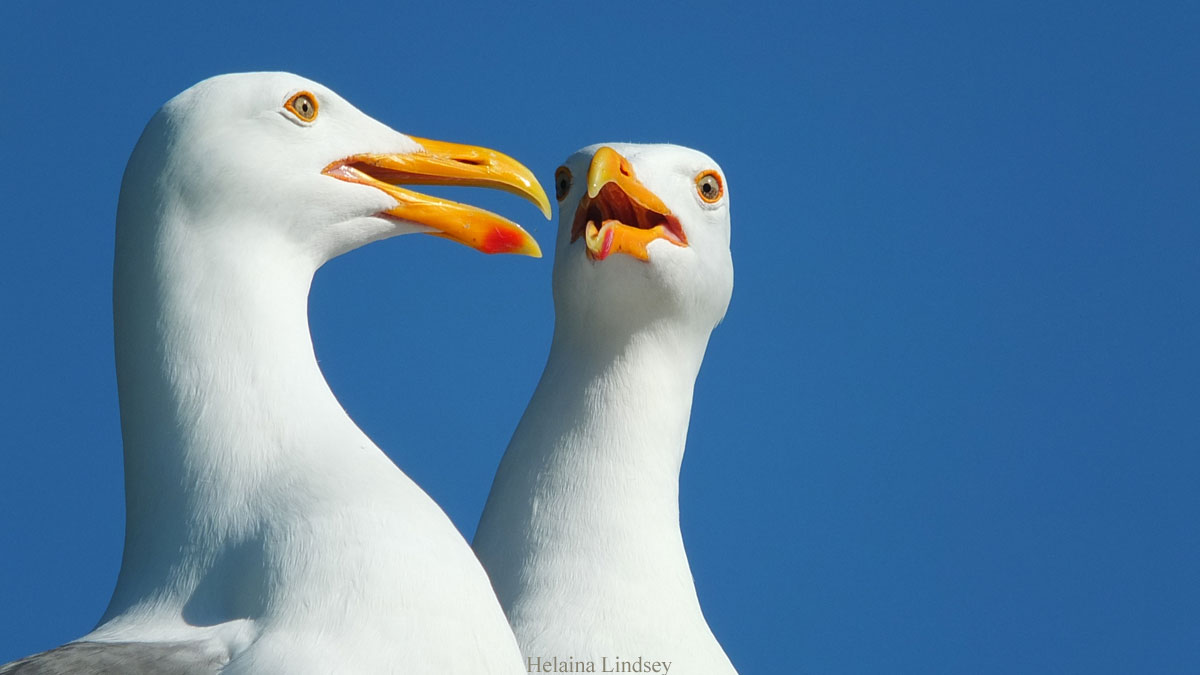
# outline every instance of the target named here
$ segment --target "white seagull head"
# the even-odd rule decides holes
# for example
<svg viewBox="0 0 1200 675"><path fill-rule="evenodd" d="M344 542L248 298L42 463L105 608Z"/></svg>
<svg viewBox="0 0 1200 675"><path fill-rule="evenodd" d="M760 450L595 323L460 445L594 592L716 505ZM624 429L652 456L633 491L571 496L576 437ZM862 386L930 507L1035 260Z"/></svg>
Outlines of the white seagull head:
<svg viewBox="0 0 1200 675"><path fill-rule="evenodd" d="M583 331L633 331L668 321L674 331L685 326L706 335L724 316L732 294L733 270L730 248L729 189L722 169L708 155L679 145L608 143L590 146L576 152L556 171L555 188L561 211L554 271L554 290L557 316Z"/></svg>
<svg viewBox="0 0 1200 675"><path fill-rule="evenodd" d="M163 222L184 222L221 231L207 233L234 246L278 247L307 254L317 267L332 257L379 239L414 232L426 232L463 243L484 252L541 255L536 242L518 226L501 217L473 207L420 194L399 185L441 184L500 188L531 200L549 217L549 201L529 170L508 156L485 148L414 138L398 132L364 114L328 88L290 73L241 73L213 77L191 87L166 103L149 123L130 160L122 187L121 205L131 217L118 219L135 227L154 227Z"/></svg>

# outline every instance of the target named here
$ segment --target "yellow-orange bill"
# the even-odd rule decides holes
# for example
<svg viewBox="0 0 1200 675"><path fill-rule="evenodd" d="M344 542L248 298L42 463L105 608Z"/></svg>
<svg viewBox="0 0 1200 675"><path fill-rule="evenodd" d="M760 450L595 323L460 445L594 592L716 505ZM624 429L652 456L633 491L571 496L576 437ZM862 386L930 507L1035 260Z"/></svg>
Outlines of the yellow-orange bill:
<svg viewBox="0 0 1200 675"><path fill-rule="evenodd" d="M607 183L616 183L619 188L634 201L644 208L664 214L669 214L670 210L659 197L643 185L638 179L629 161L616 151L606 146L601 148L593 155L588 174L588 197L594 199Z"/></svg>
<svg viewBox="0 0 1200 675"><path fill-rule="evenodd" d="M606 190L619 189L634 207L632 215L636 222L625 223L615 218L603 218L601 224L588 219L582 232L589 255L593 260L603 260L613 253L624 253L644 262L649 261L648 244L661 238L681 247L687 247L686 239L669 209L658 196L641 183L628 160L612 148L602 147L593 156L587 176L587 194L581 207L579 218L588 212L587 205L594 203L604 213L606 200L613 195L602 193ZM673 231L667 225L654 223L669 223L678 231Z"/></svg>
<svg viewBox="0 0 1200 675"><path fill-rule="evenodd" d="M432 234L459 242L486 253L509 253L541 257L538 243L521 227L501 216L476 207L415 192L399 185L446 185L495 188L516 194L536 204L548 219L550 215L549 199L530 170L507 155L485 148L423 139L413 139L422 145L423 151L399 154L359 154L331 164L324 172L332 177L375 187L396 199L398 205L384 212L390 216L436 229Z"/></svg>
<svg viewBox="0 0 1200 675"><path fill-rule="evenodd" d="M590 257L596 260L603 260L613 253L624 253L644 262L649 261L649 254L647 247L653 240L662 239L674 242L664 226L659 225L649 229L642 229L626 225L616 220L608 219L598 226L592 221L588 222L585 233L585 241Z"/></svg>

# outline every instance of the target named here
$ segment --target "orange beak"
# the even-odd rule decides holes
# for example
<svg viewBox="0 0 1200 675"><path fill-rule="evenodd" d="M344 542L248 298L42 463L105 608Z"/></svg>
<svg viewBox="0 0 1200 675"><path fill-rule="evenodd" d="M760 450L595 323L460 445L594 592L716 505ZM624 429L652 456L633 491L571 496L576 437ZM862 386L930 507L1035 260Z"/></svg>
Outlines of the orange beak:
<svg viewBox="0 0 1200 675"><path fill-rule="evenodd" d="M630 162L616 151L608 147L602 147L593 156L587 178L587 194L579 203L572 229L572 242L583 235L589 257L594 260L603 260L613 253L624 253L645 262L649 261L648 245L653 241L661 239L681 247L687 247L686 237L679 222L662 200L638 180Z"/></svg>
<svg viewBox="0 0 1200 675"><path fill-rule="evenodd" d="M541 251L536 241L521 227L503 217L476 207L426 195L404 188L399 185L445 185L496 188L518 195L536 204L548 220L551 212L548 198L531 171L511 157L487 148L416 138L412 138L423 147L423 151L403 154L360 154L335 162L324 169L323 173L340 180L367 185L379 189L395 199L399 203L384 214L435 229L431 234L459 242L485 253L511 253L541 258Z"/></svg>

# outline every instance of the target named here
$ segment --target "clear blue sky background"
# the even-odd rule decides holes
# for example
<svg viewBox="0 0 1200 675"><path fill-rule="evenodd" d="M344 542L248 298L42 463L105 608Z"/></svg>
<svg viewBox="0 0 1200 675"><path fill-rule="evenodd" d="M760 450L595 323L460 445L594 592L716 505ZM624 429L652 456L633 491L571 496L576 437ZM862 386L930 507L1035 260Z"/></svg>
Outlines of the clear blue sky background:
<svg viewBox="0 0 1200 675"><path fill-rule="evenodd" d="M556 165L577 147L604 140L675 142L703 149L723 164L731 185L737 282L729 315L713 336L697 390L681 485L684 534L706 615L741 673L1200 673L1200 80L1200 12L1195 3L736 3L481 4L237 2L60 3L5 0L0 5L0 179L3 192L0 292L0 663L88 632L105 606L119 567L123 524L121 445L112 355L110 288L114 211L123 166L144 124L162 102L203 77L230 71L283 69L315 78L399 131L494 146L520 158L549 185ZM317 274L311 301L312 330L327 377L353 418L471 534L504 446L541 372L552 326L548 260L484 256L429 236L384 241L336 260ZM550 250L555 227L512 196L474 191L461 197L517 218Z"/></svg>

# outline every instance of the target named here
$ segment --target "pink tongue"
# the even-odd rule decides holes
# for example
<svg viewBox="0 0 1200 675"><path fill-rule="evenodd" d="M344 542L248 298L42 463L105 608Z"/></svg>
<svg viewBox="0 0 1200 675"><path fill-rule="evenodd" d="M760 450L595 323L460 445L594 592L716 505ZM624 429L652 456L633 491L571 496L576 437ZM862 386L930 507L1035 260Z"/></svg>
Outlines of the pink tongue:
<svg viewBox="0 0 1200 675"><path fill-rule="evenodd" d="M613 251L615 236L615 228L619 221L610 219L604 221L598 229L595 221L589 220L586 228L588 258L599 261L606 259Z"/></svg>
<svg viewBox="0 0 1200 675"><path fill-rule="evenodd" d="M611 223L615 223L617 221L605 221L605 228L603 232L603 241L600 252L597 256L599 260L603 260L611 254L613 245L614 238L615 226L607 226Z"/></svg>

